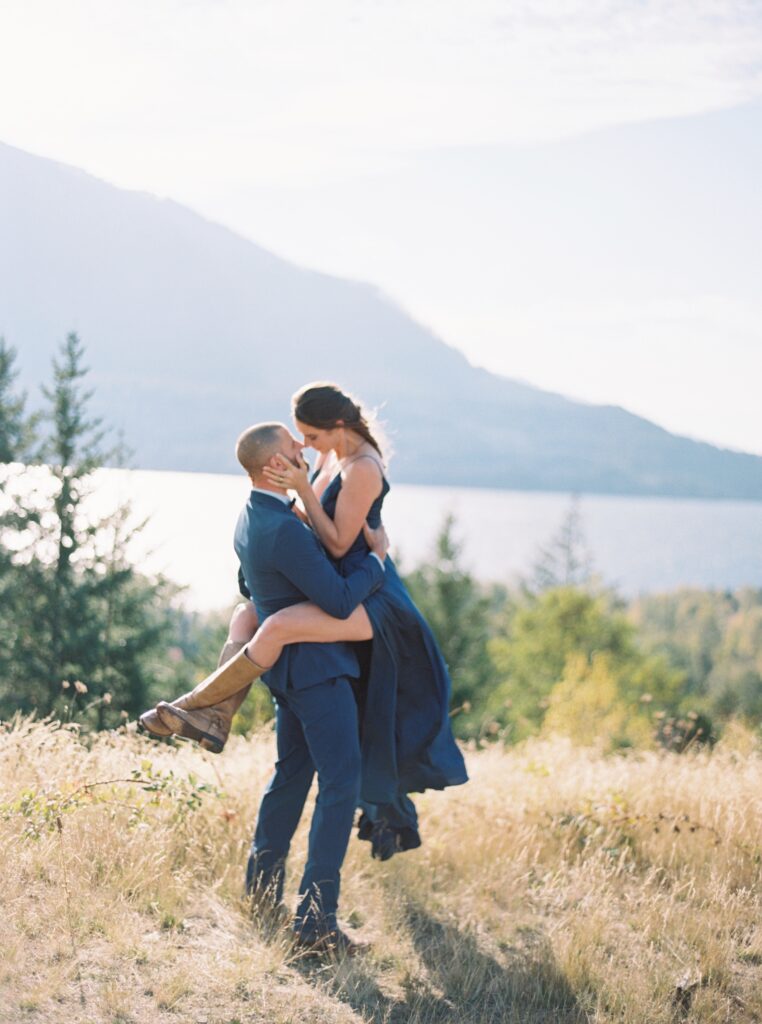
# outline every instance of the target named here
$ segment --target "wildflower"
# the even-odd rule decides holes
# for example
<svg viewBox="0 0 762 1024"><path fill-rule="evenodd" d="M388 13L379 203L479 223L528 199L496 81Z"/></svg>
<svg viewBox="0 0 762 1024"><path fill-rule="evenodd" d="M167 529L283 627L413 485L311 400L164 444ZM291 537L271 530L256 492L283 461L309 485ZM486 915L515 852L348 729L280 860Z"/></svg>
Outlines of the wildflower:
<svg viewBox="0 0 762 1024"><path fill-rule="evenodd" d="M79 694L84 694L88 692L87 686L83 683L77 679L74 684L75 691Z"/></svg>

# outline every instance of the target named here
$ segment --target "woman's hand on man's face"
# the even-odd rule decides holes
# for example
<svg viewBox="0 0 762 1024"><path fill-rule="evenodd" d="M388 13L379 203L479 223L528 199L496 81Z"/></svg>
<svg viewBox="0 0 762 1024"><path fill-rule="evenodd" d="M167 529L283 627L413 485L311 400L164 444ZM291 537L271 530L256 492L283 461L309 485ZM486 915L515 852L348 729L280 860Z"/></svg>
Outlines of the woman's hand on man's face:
<svg viewBox="0 0 762 1024"><path fill-rule="evenodd" d="M272 459L273 465L263 467L263 474L269 482L275 486L290 490L294 490L301 496L310 486L308 475L309 471L309 466L301 453L296 455L297 465L283 455L277 455Z"/></svg>

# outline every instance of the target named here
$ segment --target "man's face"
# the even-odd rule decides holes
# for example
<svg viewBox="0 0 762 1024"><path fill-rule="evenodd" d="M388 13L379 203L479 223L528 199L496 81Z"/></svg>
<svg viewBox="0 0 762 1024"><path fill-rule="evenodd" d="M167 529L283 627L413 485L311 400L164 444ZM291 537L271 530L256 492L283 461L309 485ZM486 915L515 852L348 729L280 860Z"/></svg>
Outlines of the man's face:
<svg viewBox="0 0 762 1024"><path fill-rule="evenodd" d="M281 432L281 437L278 454L284 458L294 466L298 466L298 457L305 446L300 442L284 427Z"/></svg>

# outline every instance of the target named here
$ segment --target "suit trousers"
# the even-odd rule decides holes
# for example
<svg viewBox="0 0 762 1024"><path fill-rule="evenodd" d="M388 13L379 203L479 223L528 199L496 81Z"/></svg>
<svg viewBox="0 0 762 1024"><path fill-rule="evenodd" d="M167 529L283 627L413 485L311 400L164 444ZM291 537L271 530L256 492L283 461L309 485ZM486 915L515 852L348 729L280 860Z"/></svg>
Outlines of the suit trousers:
<svg viewBox="0 0 762 1024"><path fill-rule="evenodd" d="M300 886L295 929L306 938L337 928L336 915L340 884L340 869L346 852L359 795L361 765L357 706L349 679L342 677L299 690L272 691L277 705L276 718L277 757L275 771L261 802L246 874L247 891L251 894L267 894L275 903L282 899L286 859L315 773L318 779L318 792L310 830L307 860Z"/></svg>

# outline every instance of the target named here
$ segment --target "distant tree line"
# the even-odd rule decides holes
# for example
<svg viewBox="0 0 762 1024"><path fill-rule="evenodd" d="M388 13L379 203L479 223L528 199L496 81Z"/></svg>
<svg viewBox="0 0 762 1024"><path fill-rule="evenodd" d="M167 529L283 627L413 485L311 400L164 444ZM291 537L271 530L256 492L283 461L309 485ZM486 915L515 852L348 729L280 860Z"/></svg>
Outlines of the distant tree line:
<svg viewBox="0 0 762 1024"><path fill-rule="evenodd" d="M687 587L671 594L646 596L633 603L629 610L629 615L645 648L663 654L682 673L685 698L719 721L735 716L754 723L762 723L762 589L748 587L733 591L706 591Z"/></svg>
<svg viewBox="0 0 762 1024"><path fill-rule="evenodd" d="M582 532L578 504L574 500L558 534L539 553L529 577L513 589L482 585L464 569L452 517L445 520L431 560L405 576L408 586L443 647L453 681L454 728L462 738L482 742L498 739L512 743L534 734L560 732L582 743L601 743L610 749L653 744L678 751L697 744L713 743L725 723L735 718L757 731L762 721L762 589L745 588L734 593L683 589L669 594L646 596L628 604L595 576Z"/></svg>

